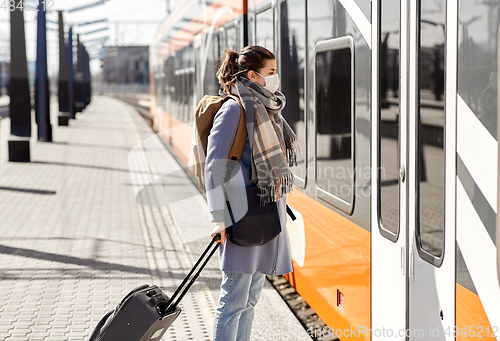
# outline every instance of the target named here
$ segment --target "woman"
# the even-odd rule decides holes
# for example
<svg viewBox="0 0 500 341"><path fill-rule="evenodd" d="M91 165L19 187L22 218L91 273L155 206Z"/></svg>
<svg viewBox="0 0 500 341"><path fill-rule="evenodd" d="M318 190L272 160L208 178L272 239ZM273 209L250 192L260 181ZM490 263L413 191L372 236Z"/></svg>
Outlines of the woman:
<svg viewBox="0 0 500 341"><path fill-rule="evenodd" d="M221 234L221 246L219 250L219 259L222 272L221 291L215 314L213 337L213 341L241 341L250 340L254 308L260 297L266 275L278 275L291 272L292 268L286 232L286 196L293 188L294 177L290 168L296 161L296 155L298 151L297 138L280 113L286 103L285 96L277 90L279 83L275 55L261 46L247 46L239 53L226 49L217 77L225 93L239 97L243 107L248 134L240 161L233 171L232 178L238 171L242 171L245 187L258 186L265 195L262 199L264 203L277 202L282 232L272 241L262 246L242 247L231 243L226 237L224 219L224 194L221 188L226 174L226 162L236 134L240 119L241 111L239 104L234 100L227 100L216 114L208 139L205 176L208 207L215 225L212 235Z"/></svg>

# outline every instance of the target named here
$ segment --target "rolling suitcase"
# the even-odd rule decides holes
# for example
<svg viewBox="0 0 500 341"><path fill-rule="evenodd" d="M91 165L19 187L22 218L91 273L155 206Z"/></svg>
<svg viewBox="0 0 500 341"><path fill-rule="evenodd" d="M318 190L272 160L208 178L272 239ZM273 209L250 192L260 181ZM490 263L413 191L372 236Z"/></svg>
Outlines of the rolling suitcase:
<svg viewBox="0 0 500 341"><path fill-rule="evenodd" d="M88 341L159 341L173 322L174 322L181 312L178 304L193 284L209 260L220 245L217 241L221 238L220 234L216 234L183 281L174 293L170 299L158 286L143 285L133 290L127 295L123 299L117 307L106 314L97 325Z"/></svg>

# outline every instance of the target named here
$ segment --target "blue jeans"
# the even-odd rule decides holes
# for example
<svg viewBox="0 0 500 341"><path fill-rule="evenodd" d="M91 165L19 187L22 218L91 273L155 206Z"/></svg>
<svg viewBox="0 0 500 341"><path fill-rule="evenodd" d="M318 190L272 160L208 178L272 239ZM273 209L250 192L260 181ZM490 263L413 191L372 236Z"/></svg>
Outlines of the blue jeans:
<svg viewBox="0 0 500 341"><path fill-rule="evenodd" d="M246 274L227 271L223 271L220 296L216 309L214 321L213 336L213 341L250 341L250 338L254 313L254 307L260 298L265 279L265 274L257 272L253 274Z"/></svg>

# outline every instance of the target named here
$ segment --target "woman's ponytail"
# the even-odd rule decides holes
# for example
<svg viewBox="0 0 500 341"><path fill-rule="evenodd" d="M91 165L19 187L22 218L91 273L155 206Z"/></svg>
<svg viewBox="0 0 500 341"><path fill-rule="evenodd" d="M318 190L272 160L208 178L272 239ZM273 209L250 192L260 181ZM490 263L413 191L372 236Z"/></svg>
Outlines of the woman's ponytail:
<svg viewBox="0 0 500 341"><path fill-rule="evenodd" d="M239 71L238 61L239 55L238 53L228 48L224 50L222 61L216 75L219 82L223 89L226 94L231 94L231 87L236 81L236 75Z"/></svg>

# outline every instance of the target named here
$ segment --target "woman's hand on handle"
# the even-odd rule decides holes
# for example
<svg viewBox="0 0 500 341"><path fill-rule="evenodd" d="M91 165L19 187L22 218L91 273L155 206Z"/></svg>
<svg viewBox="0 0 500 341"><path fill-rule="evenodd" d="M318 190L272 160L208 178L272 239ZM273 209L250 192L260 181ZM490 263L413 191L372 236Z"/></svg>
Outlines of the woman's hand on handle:
<svg viewBox="0 0 500 341"><path fill-rule="evenodd" d="M220 242L223 246L225 243L226 237L225 226L224 222L218 222L211 233L211 237L212 237L217 233L219 233L221 236L220 240L217 241Z"/></svg>

